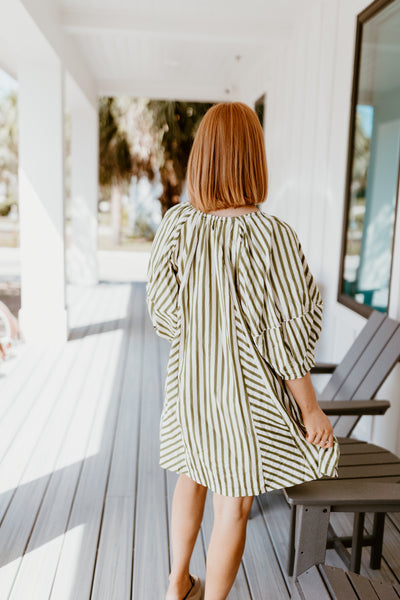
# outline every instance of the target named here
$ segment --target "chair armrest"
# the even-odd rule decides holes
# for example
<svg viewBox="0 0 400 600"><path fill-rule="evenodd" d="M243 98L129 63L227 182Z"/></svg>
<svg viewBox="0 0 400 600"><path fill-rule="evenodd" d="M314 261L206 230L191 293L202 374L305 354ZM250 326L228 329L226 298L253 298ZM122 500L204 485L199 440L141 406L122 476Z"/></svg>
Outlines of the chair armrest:
<svg viewBox="0 0 400 600"><path fill-rule="evenodd" d="M335 415L340 416L347 415L351 416L368 415L380 415L384 414L390 406L390 402L386 400L359 400L341 401L343 400L325 401L322 400L317 402L326 415Z"/></svg>
<svg viewBox="0 0 400 600"><path fill-rule="evenodd" d="M313 374L329 374L333 373L337 366L337 364L331 363L318 363L313 367L311 368L310 373Z"/></svg>

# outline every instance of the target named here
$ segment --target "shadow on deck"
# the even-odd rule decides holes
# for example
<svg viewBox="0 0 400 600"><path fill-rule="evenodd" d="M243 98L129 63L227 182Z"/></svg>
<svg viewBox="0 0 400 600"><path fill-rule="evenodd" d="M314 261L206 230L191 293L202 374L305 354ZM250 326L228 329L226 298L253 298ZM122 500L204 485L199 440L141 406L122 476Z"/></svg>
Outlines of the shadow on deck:
<svg viewBox="0 0 400 600"><path fill-rule="evenodd" d="M169 342L156 336L147 313L144 282L101 284L91 288L68 288L72 329L67 344L22 346L15 357L0 367L7 375L0 379L0 549L0 598L39 600L136 599L163 599L170 566L169 533L170 505L177 475L159 468L159 424L169 347ZM230 600L283 600L289 598L290 581L285 574L290 512L279 491L257 497L248 527L246 547L237 579L229 596ZM389 514L385 531L384 558L380 572L368 569L368 549L364 549L362 574L396 583L400 577L399 516ZM204 580L206 550L212 527L212 507L209 493L202 527L193 555L191 570ZM337 533L350 533L352 525L349 515L333 514L332 522ZM327 551L327 564L344 566L333 551Z"/></svg>

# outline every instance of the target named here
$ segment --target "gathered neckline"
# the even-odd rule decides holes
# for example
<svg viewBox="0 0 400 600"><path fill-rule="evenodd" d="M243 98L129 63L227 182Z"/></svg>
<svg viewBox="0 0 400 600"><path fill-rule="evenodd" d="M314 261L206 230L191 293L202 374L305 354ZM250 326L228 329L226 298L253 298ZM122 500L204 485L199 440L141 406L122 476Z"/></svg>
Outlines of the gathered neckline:
<svg viewBox="0 0 400 600"><path fill-rule="evenodd" d="M235 215L226 215L224 216L211 214L196 208L188 201L185 203L194 211L202 214L203 216L208 217L219 219L227 219L245 217L249 217L255 214L264 212L258 208L255 210L246 213Z"/></svg>

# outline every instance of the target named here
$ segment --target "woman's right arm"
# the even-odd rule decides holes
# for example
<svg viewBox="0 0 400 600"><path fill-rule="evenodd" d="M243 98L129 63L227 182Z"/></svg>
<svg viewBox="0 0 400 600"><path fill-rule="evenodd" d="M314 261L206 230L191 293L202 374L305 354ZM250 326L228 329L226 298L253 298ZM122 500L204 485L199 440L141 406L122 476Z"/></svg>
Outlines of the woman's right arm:
<svg viewBox="0 0 400 600"><path fill-rule="evenodd" d="M301 411L305 428L307 432L306 441L315 445L321 445L321 447L326 449L333 446L334 440L333 428L329 419L319 406L309 371L305 376L297 379L285 380L285 384L292 394ZM320 442L329 440L325 445Z"/></svg>

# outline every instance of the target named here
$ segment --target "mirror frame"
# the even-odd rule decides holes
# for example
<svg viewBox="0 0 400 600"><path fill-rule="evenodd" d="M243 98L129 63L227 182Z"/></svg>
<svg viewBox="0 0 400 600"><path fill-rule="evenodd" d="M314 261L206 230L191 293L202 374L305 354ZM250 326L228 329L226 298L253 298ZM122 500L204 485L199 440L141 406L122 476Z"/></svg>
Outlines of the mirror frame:
<svg viewBox="0 0 400 600"><path fill-rule="evenodd" d="M347 236L347 230L350 204L353 162L353 151L355 135L356 117L356 105L358 94L361 60L362 35L363 25L370 19L396 0L376 0L357 15L352 90L350 120L348 141L347 156L346 178L345 183L345 199L343 212L342 233L337 301L350 309L367 318L368 318L374 309L368 305L358 302L350 296L342 292L342 287ZM397 185L397 192L395 208L394 225L392 244L392 256L389 281L387 314L390 302L391 286L393 263L393 256L395 240L397 215L398 211L400 175L400 164L399 162Z"/></svg>

